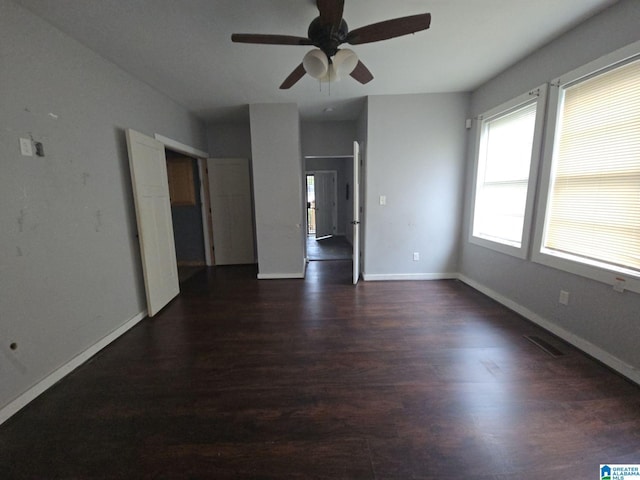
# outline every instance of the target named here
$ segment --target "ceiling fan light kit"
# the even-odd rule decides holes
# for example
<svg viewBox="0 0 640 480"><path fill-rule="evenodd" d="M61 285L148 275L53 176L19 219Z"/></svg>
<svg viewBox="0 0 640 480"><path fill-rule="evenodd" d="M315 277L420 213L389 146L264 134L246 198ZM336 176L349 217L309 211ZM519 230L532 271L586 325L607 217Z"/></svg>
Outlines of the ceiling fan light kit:
<svg viewBox="0 0 640 480"><path fill-rule="evenodd" d="M350 32L346 22L343 18L344 0L315 0L320 15L312 21L308 29L308 38L285 35L255 34L232 34L232 41L242 43L285 45L313 45L317 47L306 54L301 62L280 86L281 90L290 88L302 78L306 73L321 81L334 81L345 75L349 75L362 84L366 84L373 79L373 75L352 50L337 48L344 43L355 45L385 40L428 29L430 25L431 17L429 13L415 15L384 21L358 28Z"/></svg>
<svg viewBox="0 0 640 480"><path fill-rule="evenodd" d="M350 75L356 67L359 61L357 55L352 50L346 49L339 50L333 58L328 58L326 54L320 49L315 49L308 52L303 59L303 67L308 75L323 82L331 82L336 81L346 75Z"/></svg>
<svg viewBox="0 0 640 480"><path fill-rule="evenodd" d="M355 52L349 49L342 49L337 52L333 59L333 64L337 71L339 75L350 75L353 71L357 65L359 60Z"/></svg>
<svg viewBox="0 0 640 480"><path fill-rule="evenodd" d="M315 49L308 52L303 59L303 65L306 73L315 78L319 79L328 73L329 63L327 56L319 49Z"/></svg>

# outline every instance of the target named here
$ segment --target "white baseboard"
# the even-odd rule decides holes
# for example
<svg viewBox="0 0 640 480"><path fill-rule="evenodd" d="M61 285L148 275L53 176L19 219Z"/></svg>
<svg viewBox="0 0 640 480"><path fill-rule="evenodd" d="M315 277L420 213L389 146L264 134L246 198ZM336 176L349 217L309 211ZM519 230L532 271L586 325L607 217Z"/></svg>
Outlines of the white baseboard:
<svg viewBox="0 0 640 480"><path fill-rule="evenodd" d="M305 271L298 273L281 273L265 274L260 273L256 276L259 280L280 279L305 279Z"/></svg>
<svg viewBox="0 0 640 480"><path fill-rule="evenodd" d="M136 315L118 328L94 344L30 388L8 404L0 409L0 424L4 423L8 419L52 386L92 357L97 353L129 330L147 316L147 311L145 310Z"/></svg>
<svg viewBox="0 0 640 480"><path fill-rule="evenodd" d="M460 273L459 279L468 285L512 310L591 356L640 386L640 371L631 365L616 357L610 353L586 340L568 331L563 328L493 290L461 274Z"/></svg>
<svg viewBox="0 0 640 480"><path fill-rule="evenodd" d="M435 280L456 279L460 276L456 273L417 273L395 274L368 274L364 273L362 278L366 281L408 281L431 280Z"/></svg>

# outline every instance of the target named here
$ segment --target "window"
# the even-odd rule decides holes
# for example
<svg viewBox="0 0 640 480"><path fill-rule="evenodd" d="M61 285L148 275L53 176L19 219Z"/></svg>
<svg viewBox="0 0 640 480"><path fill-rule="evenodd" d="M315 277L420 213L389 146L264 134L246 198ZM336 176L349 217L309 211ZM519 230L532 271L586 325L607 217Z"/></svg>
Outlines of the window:
<svg viewBox="0 0 640 480"><path fill-rule="evenodd" d="M614 64L600 65L604 60L559 79L555 83L553 98L556 116L549 128L547 184L542 193L545 198L540 211L545 213L538 241L539 249L533 259L552 266L611 283L626 282L626 288L637 289L640 285L633 277L640 278L640 56L630 57Z"/></svg>
<svg viewBox="0 0 640 480"><path fill-rule="evenodd" d="M479 118L478 140L472 229L470 241L496 250L526 258L531 219L531 214L540 147L541 133L546 91L545 85L486 113Z"/></svg>

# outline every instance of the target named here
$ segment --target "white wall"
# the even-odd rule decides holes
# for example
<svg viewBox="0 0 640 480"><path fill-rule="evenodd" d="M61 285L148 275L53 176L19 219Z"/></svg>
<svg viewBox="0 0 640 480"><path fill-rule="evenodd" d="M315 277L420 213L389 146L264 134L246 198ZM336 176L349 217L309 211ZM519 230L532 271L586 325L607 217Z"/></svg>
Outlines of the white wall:
<svg viewBox="0 0 640 480"><path fill-rule="evenodd" d="M6 0L0 0L0 143L2 168L0 186L0 408L7 405L40 381L128 321L138 316L146 308L132 200L124 129L129 126L149 135L158 133L201 149L206 149L204 126L178 105L79 44L29 12ZM20 156L19 138L31 136L44 144L45 158ZM15 351L8 347L13 341L19 346Z"/></svg>
<svg viewBox="0 0 640 480"><path fill-rule="evenodd" d="M366 189L364 279L402 278L430 278L455 275L457 271L459 238L463 198L463 184L465 160L465 117L468 105L468 94L451 94L373 96L368 99L366 158ZM380 195L386 196L387 205L381 206L379 200ZM413 252L420 252L420 261L413 261Z"/></svg>
<svg viewBox="0 0 640 480"><path fill-rule="evenodd" d="M637 342L640 337L640 295L628 292L615 293L611 286L540 265L508 256L468 243L470 208L467 198L462 248L461 272L474 282L513 303L513 307L518 308L601 359L640 381L640 349ZM472 94L471 115L475 116L505 101L601 56L640 39L640 3L636 0L623 0L564 35L520 62L480 88ZM471 192L475 132L471 131L468 136L469 146L466 192ZM559 289L570 291L570 304L566 306L558 305Z"/></svg>
<svg viewBox="0 0 640 480"><path fill-rule="evenodd" d="M302 277L304 273L304 220L302 159L300 144L300 125L297 104L251 104L250 111L252 155L259 278L291 278Z"/></svg>

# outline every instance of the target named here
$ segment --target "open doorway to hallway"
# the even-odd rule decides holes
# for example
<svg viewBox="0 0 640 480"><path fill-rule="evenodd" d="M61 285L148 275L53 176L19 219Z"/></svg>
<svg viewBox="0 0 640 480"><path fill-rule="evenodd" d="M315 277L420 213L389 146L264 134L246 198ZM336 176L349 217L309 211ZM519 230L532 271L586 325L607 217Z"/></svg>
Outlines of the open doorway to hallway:
<svg viewBox="0 0 640 480"><path fill-rule="evenodd" d="M311 261L328 260L351 260L353 252L352 245L348 236L351 230L350 222L351 218L352 198L351 186L353 182L352 160L345 158L306 158L305 163L306 219L307 220L306 241L307 258Z"/></svg>

